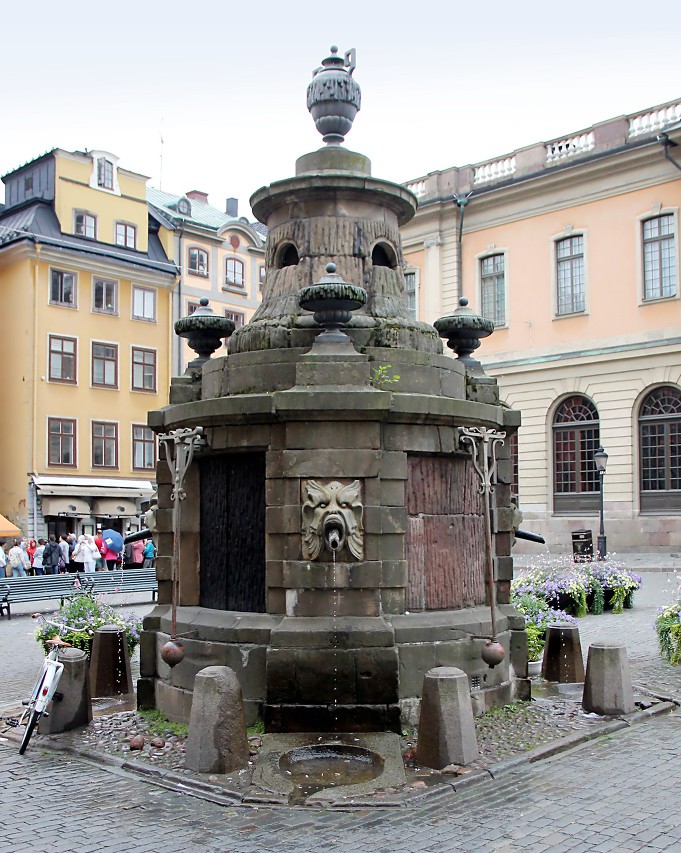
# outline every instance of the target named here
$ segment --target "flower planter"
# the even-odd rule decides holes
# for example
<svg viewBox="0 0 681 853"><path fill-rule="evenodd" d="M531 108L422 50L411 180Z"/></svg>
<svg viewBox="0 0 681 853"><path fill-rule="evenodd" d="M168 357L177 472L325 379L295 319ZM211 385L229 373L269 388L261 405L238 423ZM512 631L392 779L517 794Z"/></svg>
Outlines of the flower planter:
<svg viewBox="0 0 681 853"><path fill-rule="evenodd" d="M542 666L543 656L539 660L533 661L528 661L528 677L536 677L540 675Z"/></svg>

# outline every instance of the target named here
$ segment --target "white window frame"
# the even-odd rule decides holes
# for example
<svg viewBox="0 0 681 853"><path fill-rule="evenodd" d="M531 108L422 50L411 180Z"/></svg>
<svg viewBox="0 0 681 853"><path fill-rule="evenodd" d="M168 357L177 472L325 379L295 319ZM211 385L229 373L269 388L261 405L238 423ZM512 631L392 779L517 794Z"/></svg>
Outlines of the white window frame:
<svg viewBox="0 0 681 853"><path fill-rule="evenodd" d="M131 315L132 319L139 320L145 322L151 322L155 323L157 320L157 293L155 289L136 285L132 285L131 308ZM143 308L142 313L136 313L136 303L138 293L143 301ZM147 299L151 300L153 310L151 316L147 316Z"/></svg>
<svg viewBox="0 0 681 853"><path fill-rule="evenodd" d="M475 256L476 268L476 280L477 302L482 315L483 297L483 277L482 270L483 262L487 259L496 256L502 256L504 266L503 270L504 288L504 323L497 323L495 319L495 328L507 328L509 324L509 301L508 248L496 248L483 251Z"/></svg>
<svg viewBox="0 0 681 853"><path fill-rule="evenodd" d="M123 221L116 221L114 227L114 242L116 246L136 250L137 248L137 226L131 223ZM119 228L123 228L122 240L119 240ZM130 244L129 238L129 234L132 234L132 244Z"/></svg>
<svg viewBox="0 0 681 853"><path fill-rule="evenodd" d="M403 272L405 279L405 304L407 308L414 320L418 320L419 318L420 275L419 267L407 266ZM413 291L407 290L407 276L414 275L414 287ZM413 293L414 304L413 311L409 306L409 293Z"/></svg>
<svg viewBox="0 0 681 853"><path fill-rule="evenodd" d="M49 267L48 292L48 303L52 306L74 309L78 309L78 275L74 272L54 267ZM56 301L52 299L52 279L54 272L63 276L67 275L72 277L73 298L73 302ZM63 294L63 280L61 288Z"/></svg>
<svg viewBox="0 0 681 853"><path fill-rule="evenodd" d="M92 285L92 310L94 313L103 314L111 316L118 316L118 304L119 282L116 280L108 279L97 276L93 276ZM96 287L97 283L101 283L105 285L111 285L113 288L113 308L109 310L105 308L98 308L95 303L96 297Z"/></svg>
<svg viewBox="0 0 681 853"><path fill-rule="evenodd" d="M97 239L97 216L85 210L74 210L74 226L73 233L75 235L95 240ZM78 223L80 217L83 221L83 231L78 231ZM87 233L88 229L88 222L90 222L92 227L91 229L92 233Z"/></svg>
<svg viewBox="0 0 681 853"><path fill-rule="evenodd" d="M681 254L679 222L679 207L665 207L661 205L655 205L652 209L637 217L635 221L636 232L635 243L637 251L637 275L638 301L639 307L677 300L681 299ZM675 295L649 298L645 298L645 286L643 240L643 227L645 221L672 214L673 220L675 243L676 285L676 291Z"/></svg>
<svg viewBox="0 0 681 853"><path fill-rule="evenodd" d="M588 315L589 311L589 268L588 233L586 229L566 228L560 234L552 236L551 272L553 309L553 320L560 320ZM584 287L584 306L581 310L559 313L558 288L558 245L561 241L577 237L582 237L582 252Z"/></svg>

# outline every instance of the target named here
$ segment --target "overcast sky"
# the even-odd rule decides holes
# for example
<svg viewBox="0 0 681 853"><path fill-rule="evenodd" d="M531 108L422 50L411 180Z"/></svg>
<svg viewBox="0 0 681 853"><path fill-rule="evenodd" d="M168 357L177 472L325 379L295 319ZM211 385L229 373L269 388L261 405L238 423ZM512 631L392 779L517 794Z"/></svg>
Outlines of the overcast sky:
<svg viewBox="0 0 681 853"><path fill-rule="evenodd" d="M196 188L209 193L211 203L222 208L227 195L239 197L241 214L249 215L248 198L260 186L292 175L297 156L320 147L321 140L306 109L306 86L332 44L358 50L355 77L362 87L362 107L346 145L371 157L374 176L401 182L444 168L478 162L536 142L563 136L610 118L673 100L681 101L681 7L676 3L645 5L595 0L589 3L523 2L379 2L351 0L238 3L212 0L72 4L35 0L28 6L15 2L3 10L3 56L1 175L52 148L108 150L119 156L121 166L150 176L150 184L178 194Z"/></svg>

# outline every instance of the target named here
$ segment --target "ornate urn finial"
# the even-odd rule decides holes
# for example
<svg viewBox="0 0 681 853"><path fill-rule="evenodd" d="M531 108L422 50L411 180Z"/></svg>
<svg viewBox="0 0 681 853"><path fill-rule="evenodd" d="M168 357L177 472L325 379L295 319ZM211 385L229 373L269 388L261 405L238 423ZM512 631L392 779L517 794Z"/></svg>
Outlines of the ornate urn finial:
<svg viewBox="0 0 681 853"><path fill-rule="evenodd" d="M483 373L482 367L479 361L471 357L472 353L480 346L480 339L489 336L494 330L494 322L473 312L468 306L468 299L462 296L459 300L459 306L452 314L435 320L433 324L440 336L447 339L447 346L455 352L460 360L464 363L471 373L478 374Z"/></svg>
<svg viewBox="0 0 681 853"><path fill-rule="evenodd" d="M197 353L197 357L187 364L188 371L195 371L200 370L202 366L221 345L223 339L229 337L235 329L235 323L223 316L217 315L209 306L209 301L205 296L199 300L200 306L193 314L176 321L174 325L175 333L179 336L187 339L189 347Z"/></svg>
<svg viewBox="0 0 681 853"><path fill-rule="evenodd" d="M315 126L322 136L327 145L340 145L351 128L355 117L361 106L361 90L356 81L351 77L356 65L356 53L354 48L348 51L342 56L338 56L338 47L331 46L331 55L322 61L322 66L313 71L313 79L307 88L307 106L315 122Z"/></svg>
<svg viewBox="0 0 681 853"><path fill-rule="evenodd" d="M351 320L351 312L360 309L367 301L367 292L361 287L346 283L336 271L336 265L329 262L326 266L326 273L318 283L304 288L300 291L298 299L300 305L304 310L313 311L315 322L324 327L324 331L318 335L315 344L351 344L350 339L341 329Z"/></svg>

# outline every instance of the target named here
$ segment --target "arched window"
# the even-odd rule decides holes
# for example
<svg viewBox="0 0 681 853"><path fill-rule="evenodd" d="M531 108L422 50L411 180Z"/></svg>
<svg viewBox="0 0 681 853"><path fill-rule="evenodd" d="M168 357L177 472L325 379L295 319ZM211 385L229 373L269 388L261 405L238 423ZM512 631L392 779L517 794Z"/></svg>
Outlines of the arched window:
<svg viewBox="0 0 681 853"><path fill-rule="evenodd" d="M671 386L663 386L653 390L643 400L639 413L640 489L641 511L657 512L681 509L681 390Z"/></svg>
<svg viewBox="0 0 681 853"><path fill-rule="evenodd" d="M593 456L600 443L599 415L596 408L588 398L578 395L574 395L564 400L556 411L553 422L554 512L577 513L597 510L599 499L599 479Z"/></svg>
<svg viewBox="0 0 681 853"><path fill-rule="evenodd" d="M242 261L234 258L226 258L226 264L225 287L236 287L243 288L245 283L244 278L244 265Z"/></svg>
<svg viewBox="0 0 681 853"><path fill-rule="evenodd" d="M188 271L194 275L208 276L208 254L206 251L199 248L191 247L188 251Z"/></svg>

